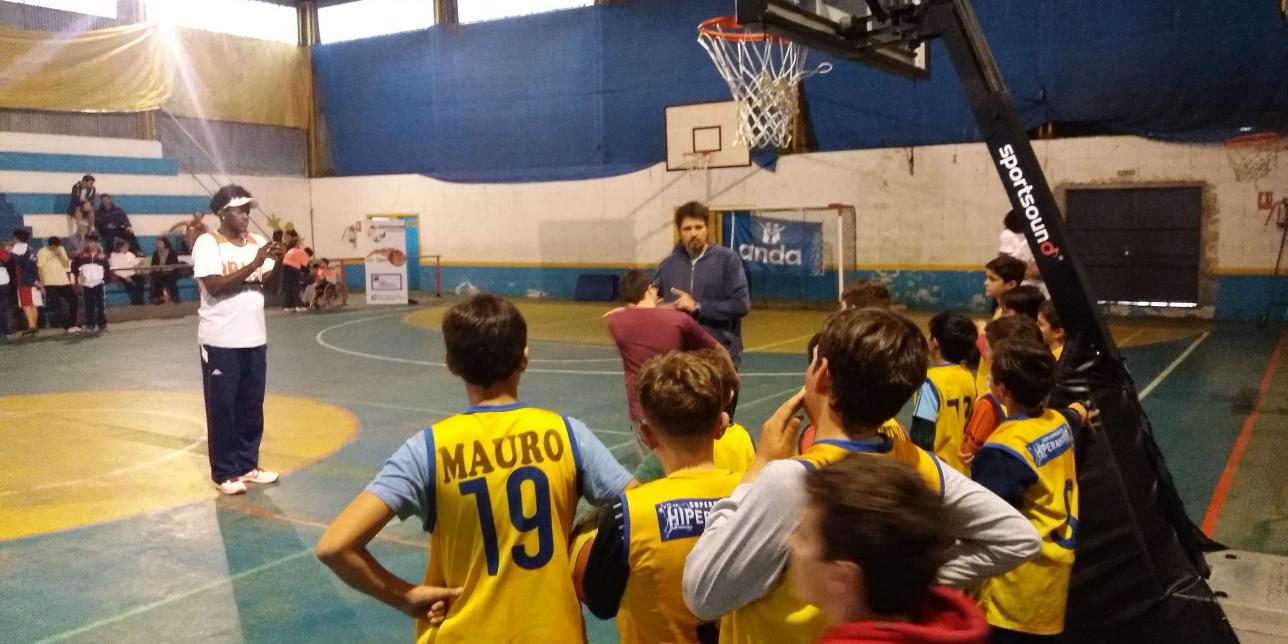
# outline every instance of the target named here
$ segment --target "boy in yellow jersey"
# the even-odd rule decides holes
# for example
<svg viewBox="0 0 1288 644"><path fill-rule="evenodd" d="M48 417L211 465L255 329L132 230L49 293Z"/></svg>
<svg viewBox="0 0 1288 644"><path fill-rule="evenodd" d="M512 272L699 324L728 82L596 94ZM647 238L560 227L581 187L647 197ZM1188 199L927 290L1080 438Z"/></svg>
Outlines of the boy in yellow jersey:
<svg viewBox="0 0 1288 644"><path fill-rule="evenodd" d="M828 465L853 452L900 460L916 468L923 481L942 498L957 543L952 556L938 571L939 582L963 588L1010 569L1038 552L1038 535L1016 510L953 469L941 467L936 459L904 438L881 432L882 425L896 414L923 381L928 365L927 343L915 323L900 314L880 309L845 309L829 315L821 331L816 356L807 373L803 390L784 403L763 426L755 463L729 497L716 503L707 518L707 527L685 562L684 585L685 604L701 619L721 619L721 642L769 642L787 644L811 642L825 626L817 610L796 598L784 581L787 537L798 520L804 501L804 477L808 471ZM804 454L792 459L800 421L792 417L803 407L817 429L816 441Z"/></svg>
<svg viewBox="0 0 1288 644"><path fill-rule="evenodd" d="M1054 305L1050 300L1045 300L1039 311L1037 322L1045 343L1051 351L1057 362L1062 358L1065 344L1066 334Z"/></svg>
<svg viewBox="0 0 1288 644"><path fill-rule="evenodd" d="M999 255L985 265L984 291L986 296L992 301L993 311L992 319L996 320L1004 316L1005 312L1001 302L1005 293L1021 285L1027 269L1026 263L1010 255ZM982 323L980 323L977 346L981 354L981 359L976 371L976 389L980 392L988 392L989 360L986 349Z"/></svg>
<svg viewBox="0 0 1288 644"><path fill-rule="evenodd" d="M729 414L740 385L740 378L728 353L722 347L692 351L693 355L707 361L719 372L726 399L724 408L727 427L715 440L714 453L714 461L717 467L729 470L739 474L744 473L750 466L754 458L755 446L749 433L744 426L731 420ZM659 458L650 451L633 473L634 478L642 484L662 478L665 474Z"/></svg>
<svg viewBox="0 0 1288 644"><path fill-rule="evenodd" d="M1044 408L1044 401L1055 384L1055 360L1046 346L1032 341L1012 340L999 343L995 348L992 369L993 393L1011 414L989 438L975 458L971 468L975 480L1021 511L1043 538L1039 557L986 581L979 593L979 603L994 631L994 643L1053 641L1063 631L1069 581L1073 565L1079 508L1074 436L1083 423L1073 411Z"/></svg>
<svg viewBox="0 0 1288 644"><path fill-rule="evenodd" d="M719 368L704 356L675 352L650 359L639 375L637 391L643 414L642 435L662 464L666 477L626 491L602 516L592 547L580 549L586 566L580 582L584 601L592 613L604 620L614 616L622 644L695 644L716 641L714 624L704 623L684 606L681 590L684 559L704 527L707 510L736 487L742 475L713 463L715 437L725 431L727 399Z"/></svg>
<svg viewBox="0 0 1288 644"><path fill-rule="evenodd" d="M727 352L720 349L707 349L694 352L694 355L706 360L718 371L726 397L724 409L726 413L726 426L715 442L713 458L716 467L728 470L741 475L749 469L755 457L755 445L747 429L742 425L731 420L728 416L735 396L740 386L740 378Z"/></svg>
<svg viewBox="0 0 1288 644"><path fill-rule="evenodd" d="M582 614L572 584L568 542L579 494L598 505L613 500L632 482L630 476L583 423L552 411L528 406L518 401L518 384L528 362L526 322L513 304L494 295L480 294L450 308L441 322L448 369L463 380L470 408L438 422L408 440L387 462L372 484L342 511L320 538L317 556L348 584L417 619L415 633L418 644L469 642L505 643L574 642L583 640ZM367 549L367 544L396 515L402 519L416 515L431 534L429 559L422 586L409 583L386 570ZM426 618L428 607L444 599L443 587L458 591L440 624Z"/></svg>
<svg viewBox="0 0 1288 644"><path fill-rule="evenodd" d="M1006 418L1007 411L991 392L981 394L973 406L964 431L959 457L963 463L969 467L975 455L989 437ZM1007 341L1017 341L1035 343L1043 346L1045 339L1039 323L1034 322L1027 317L1017 315L1000 318L989 323L986 327L987 346L989 349ZM1068 408L1075 413L1086 423L1090 417L1088 407L1080 402L1072 402ZM1059 336L1063 339L1063 331Z"/></svg>
<svg viewBox="0 0 1288 644"><path fill-rule="evenodd" d="M796 443L795 454L804 454L814 444L816 437L816 429L811 423L801 429ZM909 434L895 418L891 418L880 426L879 432L894 438L909 439ZM821 334L814 334L807 346L807 366L812 363L819 340ZM842 308L852 308L847 306Z"/></svg>
<svg viewBox="0 0 1288 644"><path fill-rule="evenodd" d="M933 316L929 323L929 344L931 363L917 396L913 413L911 437L915 444L933 453L942 461L957 471L968 474L968 468L959 456L964 430L977 394L974 373L963 364L973 354L977 331L974 322L960 314L945 312Z"/></svg>

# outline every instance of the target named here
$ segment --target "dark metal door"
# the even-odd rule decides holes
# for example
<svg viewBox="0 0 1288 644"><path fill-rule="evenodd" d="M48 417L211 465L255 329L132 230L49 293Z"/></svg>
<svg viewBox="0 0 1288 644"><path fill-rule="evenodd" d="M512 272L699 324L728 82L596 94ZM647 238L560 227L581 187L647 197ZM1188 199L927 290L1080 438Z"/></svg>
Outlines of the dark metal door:
<svg viewBox="0 0 1288 644"><path fill-rule="evenodd" d="M1198 187L1170 188L1077 189L1067 191L1066 220L1070 244L1080 258L1096 297L1101 301L1168 303L1197 303L1200 271L1202 189Z"/></svg>

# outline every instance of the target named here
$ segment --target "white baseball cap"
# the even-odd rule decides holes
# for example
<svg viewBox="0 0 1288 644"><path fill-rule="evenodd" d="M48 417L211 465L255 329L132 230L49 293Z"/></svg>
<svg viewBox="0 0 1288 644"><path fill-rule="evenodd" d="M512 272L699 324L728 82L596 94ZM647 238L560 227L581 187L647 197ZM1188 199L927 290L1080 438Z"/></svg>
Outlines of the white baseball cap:
<svg viewBox="0 0 1288 644"><path fill-rule="evenodd" d="M256 204L255 200L251 197L238 197L230 200L224 207L225 208L244 206L250 204L253 208Z"/></svg>

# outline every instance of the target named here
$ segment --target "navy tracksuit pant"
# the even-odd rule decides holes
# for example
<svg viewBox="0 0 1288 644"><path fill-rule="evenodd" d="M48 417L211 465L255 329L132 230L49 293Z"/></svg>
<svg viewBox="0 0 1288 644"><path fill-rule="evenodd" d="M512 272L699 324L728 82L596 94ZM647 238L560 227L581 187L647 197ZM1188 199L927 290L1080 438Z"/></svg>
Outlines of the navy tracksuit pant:
<svg viewBox="0 0 1288 644"><path fill-rule="evenodd" d="M264 428L263 411L266 382L266 345L249 348L224 348L201 344L203 385L207 423L209 457L212 479L217 483L240 476L258 467L259 450Z"/></svg>

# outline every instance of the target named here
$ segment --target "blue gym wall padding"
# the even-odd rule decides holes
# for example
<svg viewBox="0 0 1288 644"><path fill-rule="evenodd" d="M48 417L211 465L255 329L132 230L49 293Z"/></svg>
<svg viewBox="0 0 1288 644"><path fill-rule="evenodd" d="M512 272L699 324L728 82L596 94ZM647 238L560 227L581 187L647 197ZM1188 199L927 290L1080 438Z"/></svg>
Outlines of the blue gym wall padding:
<svg viewBox="0 0 1288 644"><path fill-rule="evenodd" d="M734 0L641 0L618 5L585 8L317 46L312 57L336 173L342 175L420 173L457 182L523 182L604 177L635 171L665 159L663 109L670 104L728 99L730 94L696 40L696 24L706 17L733 12ZM1281 130L1288 120L1288 38L1277 0L1142 0L1114 3L1073 0L975 0L976 12L1027 125L1078 121L1114 131L1170 140L1219 141L1246 127ZM819 149L828 151L978 141L976 127L943 47L933 43L930 80L914 83L847 62L805 82L807 105ZM828 58L814 53L814 64Z"/></svg>

